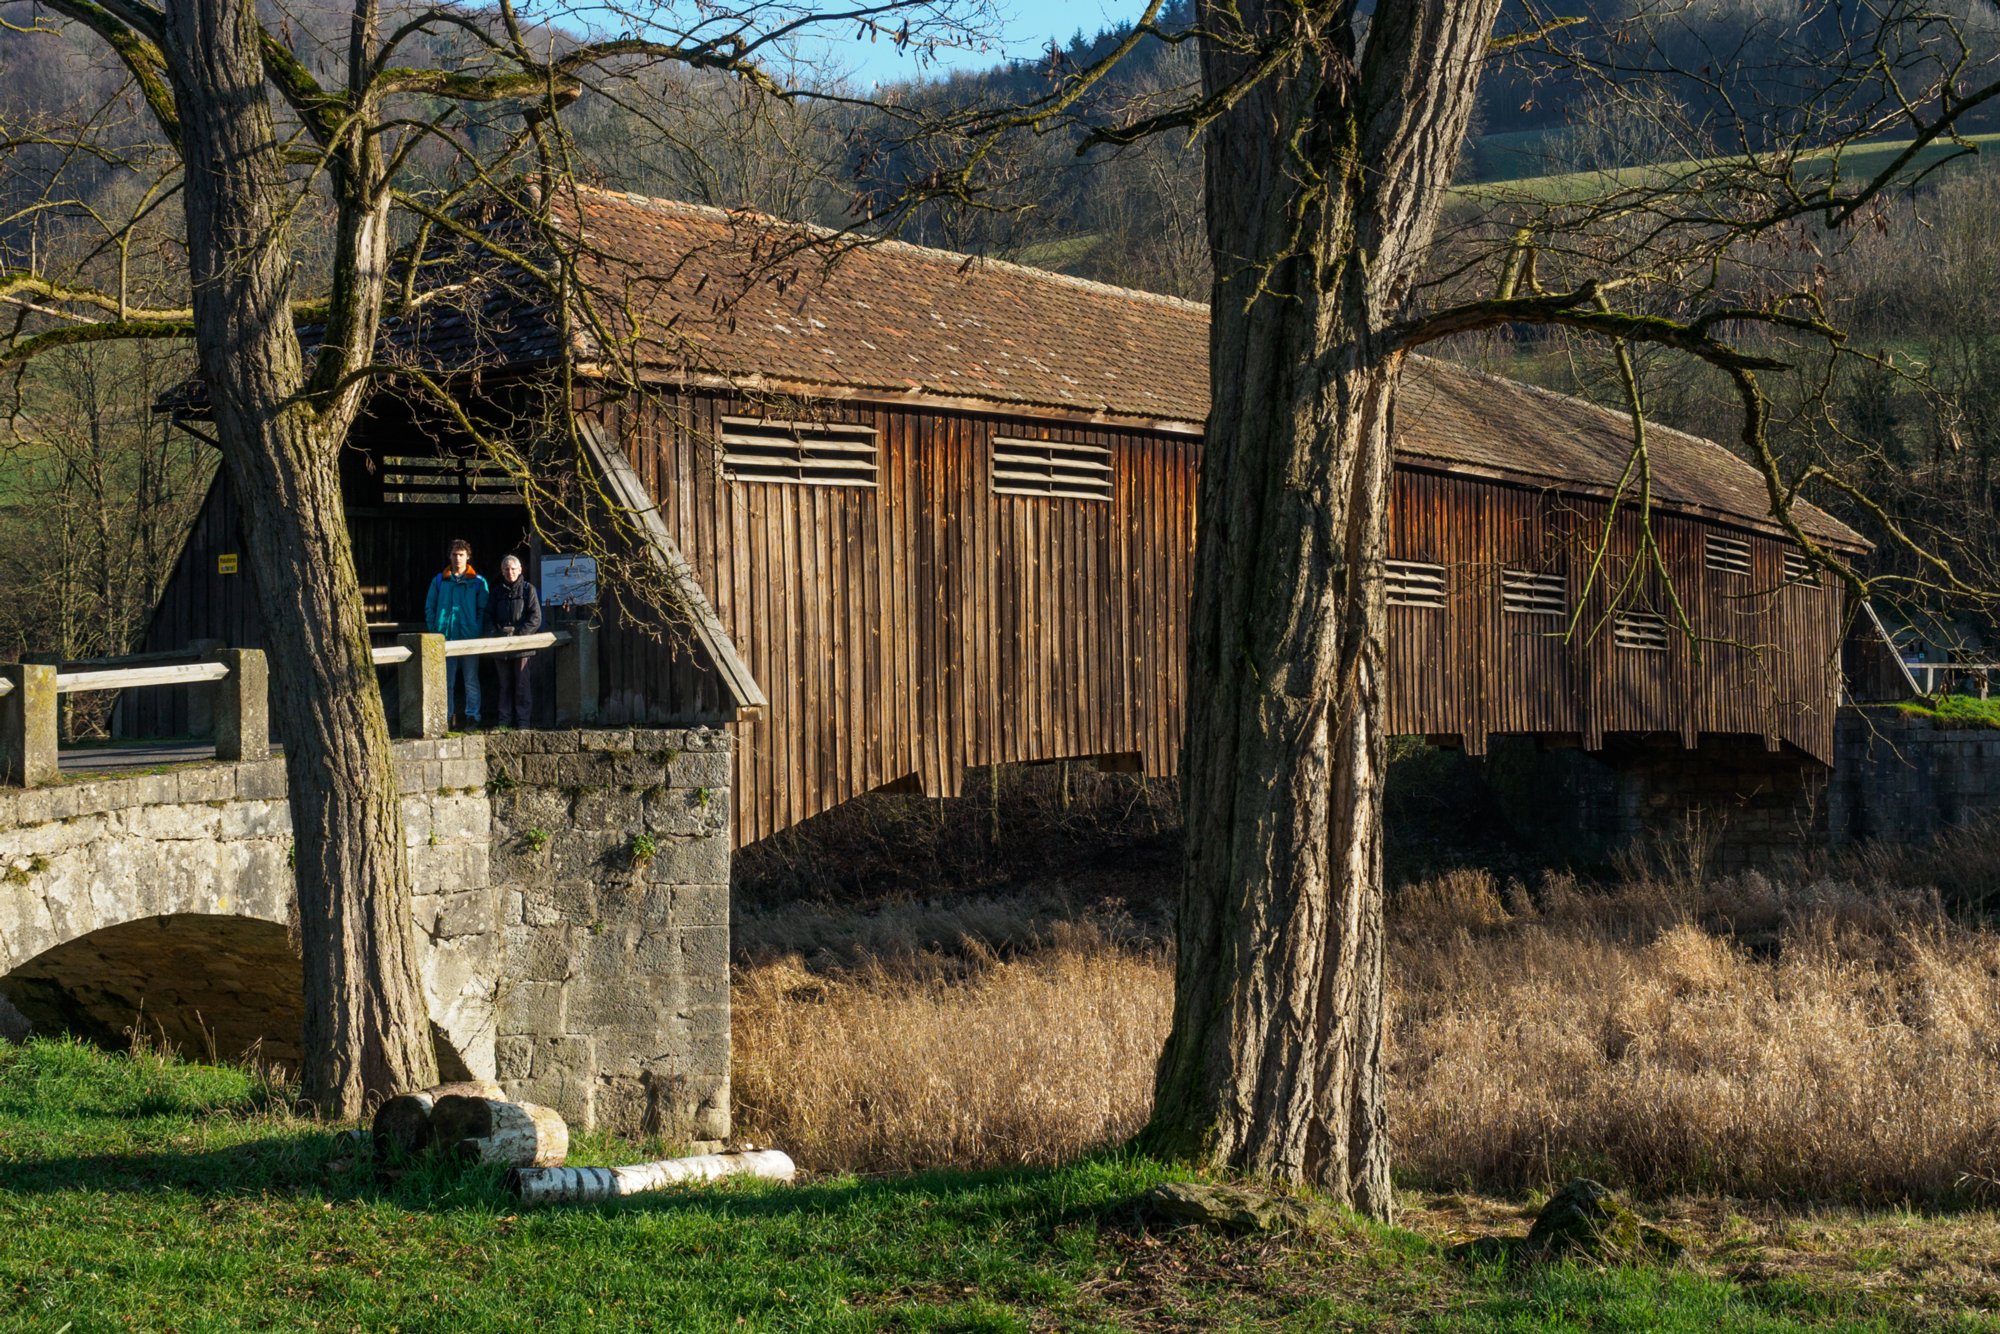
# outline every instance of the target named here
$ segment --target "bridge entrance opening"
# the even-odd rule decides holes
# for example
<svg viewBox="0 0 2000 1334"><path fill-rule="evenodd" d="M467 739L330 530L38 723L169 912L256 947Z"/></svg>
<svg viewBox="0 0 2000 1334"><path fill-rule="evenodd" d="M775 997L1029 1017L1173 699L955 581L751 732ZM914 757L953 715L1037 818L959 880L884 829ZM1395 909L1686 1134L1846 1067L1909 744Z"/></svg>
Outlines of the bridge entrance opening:
<svg viewBox="0 0 2000 1334"><path fill-rule="evenodd" d="M143 919L103 928L46 951L0 978L0 994L38 1034L69 1033L103 1046L124 1050L137 1038L167 1045L189 1059L230 1061L247 1056L296 1071L301 1057L301 963L283 925L241 916L181 914Z"/></svg>

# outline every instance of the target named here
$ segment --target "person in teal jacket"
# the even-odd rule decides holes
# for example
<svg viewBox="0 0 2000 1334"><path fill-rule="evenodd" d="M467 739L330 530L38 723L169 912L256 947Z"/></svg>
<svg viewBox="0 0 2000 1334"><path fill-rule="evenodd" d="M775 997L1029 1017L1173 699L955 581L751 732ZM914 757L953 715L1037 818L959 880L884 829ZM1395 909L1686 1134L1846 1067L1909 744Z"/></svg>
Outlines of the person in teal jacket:
<svg viewBox="0 0 2000 1334"><path fill-rule="evenodd" d="M449 545L446 568L433 578L425 602L425 624L428 632L442 634L447 640L477 638L483 633L489 593L487 583L471 566L469 542L458 538ZM469 727L478 724L481 711L478 659L475 655L446 659L450 728Z"/></svg>

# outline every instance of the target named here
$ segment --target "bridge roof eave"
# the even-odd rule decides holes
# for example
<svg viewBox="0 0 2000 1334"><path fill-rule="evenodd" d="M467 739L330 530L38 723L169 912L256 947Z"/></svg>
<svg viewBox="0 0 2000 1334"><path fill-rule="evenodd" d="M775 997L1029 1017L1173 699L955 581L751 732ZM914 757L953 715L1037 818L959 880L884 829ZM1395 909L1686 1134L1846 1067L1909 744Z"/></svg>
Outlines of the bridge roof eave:
<svg viewBox="0 0 2000 1334"><path fill-rule="evenodd" d="M629 512L645 531L652 557L688 613L690 629L716 669L738 719L757 715L768 707L768 699L741 656L701 586L698 577L669 534L655 502L620 447L595 421L585 418L578 421L580 433L615 502Z"/></svg>

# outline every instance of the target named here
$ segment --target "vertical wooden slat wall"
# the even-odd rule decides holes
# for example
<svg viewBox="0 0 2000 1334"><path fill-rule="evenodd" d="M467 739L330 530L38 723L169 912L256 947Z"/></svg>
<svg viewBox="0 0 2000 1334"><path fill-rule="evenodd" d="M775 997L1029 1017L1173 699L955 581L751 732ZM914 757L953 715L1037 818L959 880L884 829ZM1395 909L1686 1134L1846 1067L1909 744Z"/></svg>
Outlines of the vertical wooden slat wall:
<svg viewBox="0 0 2000 1334"><path fill-rule="evenodd" d="M1157 432L853 403L825 407L825 418L873 426L879 443L877 486L846 488L724 481L716 448L723 415L761 415L759 405L709 393L648 393L596 411L621 442L771 705L763 716L738 722L737 840L757 840L862 792L902 782L935 796L957 793L969 766L1100 756L1135 756L1147 774L1173 774L1180 760L1198 440ZM1601 562L1607 502L1399 465L1392 487L1388 555L1445 567L1445 607L1389 609L1388 729L1454 739L1476 752L1493 733L1564 736L1595 749L1609 733L1762 735L1826 760L1831 752L1845 603L1833 581L1785 585L1783 541L1681 515L1655 514L1653 528L1700 643L1672 634L1666 653L1617 646L1612 598L1674 618L1657 571L1631 573L1642 533L1638 515L1623 509ZM248 574L218 575L215 556L237 548L237 510L218 477L157 608L143 647L168 650L202 637L255 646L262 640ZM685 644L613 618L601 642L601 696L607 722L673 724L725 717L717 677ZM1111 451L1109 501L997 495L991 487L995 435L1095 444ZM1575 620L1503 611L1505 570L1562 575ZM139 737L186 731L185 691L131 691L121 729ZM1750 575L1709 568L1705 543L1712 532L1749 543ZM409 534L366 531L389 518L357 524L357 557Z"/></svg>
<svg viewBox="0 0 2000 1334"><path fill-rule="evenodd" d="M1684 516L1655 513L1652 528L1694 638L1683 635L1656 560L1640 560L1643 523L1630 507L1622 508L1606 548L1607 502L1399 467L1392 492L1389 556L1444 566L1448 593L1444 608L1397 606L1389 609L1389 731L1452 738L1477 753L1491 733L1570 735L1596 749L1607 732L1668 733L1695 744L1703 733L1764 735L1826 760L1831 756L1843 595L1825 579L1810 585L1785 584L1782 541ZM1576 620L1503 611L1502 582L1506 570L1563 575ZM1618 646L1614 620L1619 609L1654 611L1671 627L1664 653ZM1749 543L1749 575L1709 568L1705 547L1710 532Z"/></svg>
<svg viewBox="0 0 2000 1334"><path fill-rule="evenodd" d="M902 781L929 795L956 795L970 766L1129 754L1156 776L1178 769L1198 442L1183 437L1011 417L849 403L819 405L822 419L868 425L878 432L878 485L863 489L722 481L715 451L723 415L760 415L758 404L714 395L643 395L622 428L670 526L771 703L766 716L739 724L738 841L751 842L873 788ZM1392 493L1389 554L1446 568L1446 606L1390 609L1389 730L1455 739L1477 753L1491 734L1553 734L1600 746L1605 733L1760 733L1823 757L1830 754L1839 593L1830 587L1781 587L1782 543L1752 535L1753 575L1725 575L1705 565L1706 522L1660 513L1652 526L1700 645L1673 634L1664 653L1618 647L1612 604L1673 615L1657 572L1636 563L1642 524L1627 506L1595 571L1591 556L1604 541L1606 502L1399 466ZM1112 451L1113 491L1106 501L997 495L991 487L995 435L1097 444ZM661 717L660 694L680 696L660 675L658 647L606 654L606 696L632 720ZM1562 575L1576 619L1503 611L1505 570Z"/></svg>
<svg viewBox="0 0 2000 1334"><path fill-rule="evenodd" d="M862 792L903 781L930 795L956 795L968 767L1067 758L1134 755L1149 774L1171 774L1178 765L1196 440L1108 428L861 404L821 405L820 419L873 426L877 434L877 485L871 488L723 481L716 451L723 416L766 416L763 406L723 395L657 393L603 410L770 704L764 716L740 721L736 819L738 842L757 840ZM999 495L992 490L992 439L997 435L1098 445L1110 451L1114 469L1111 500ZM606 633L602 691L608 722L671 721L654 702L662 695L685 701L685 652L616 624Z"/></svg>

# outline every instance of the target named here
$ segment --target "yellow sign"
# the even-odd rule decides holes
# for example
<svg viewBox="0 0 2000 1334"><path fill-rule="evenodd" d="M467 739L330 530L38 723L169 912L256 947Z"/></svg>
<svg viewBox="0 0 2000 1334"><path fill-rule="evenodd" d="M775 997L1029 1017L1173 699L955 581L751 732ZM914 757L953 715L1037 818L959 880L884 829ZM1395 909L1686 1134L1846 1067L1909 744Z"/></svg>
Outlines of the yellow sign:
<svg viewBox="0 0 2000 1334"><path fill-rule="evenodd" d="M234 553L223 553L217 555L217 574L228 575L238 573L238 555Z"/></svg>

